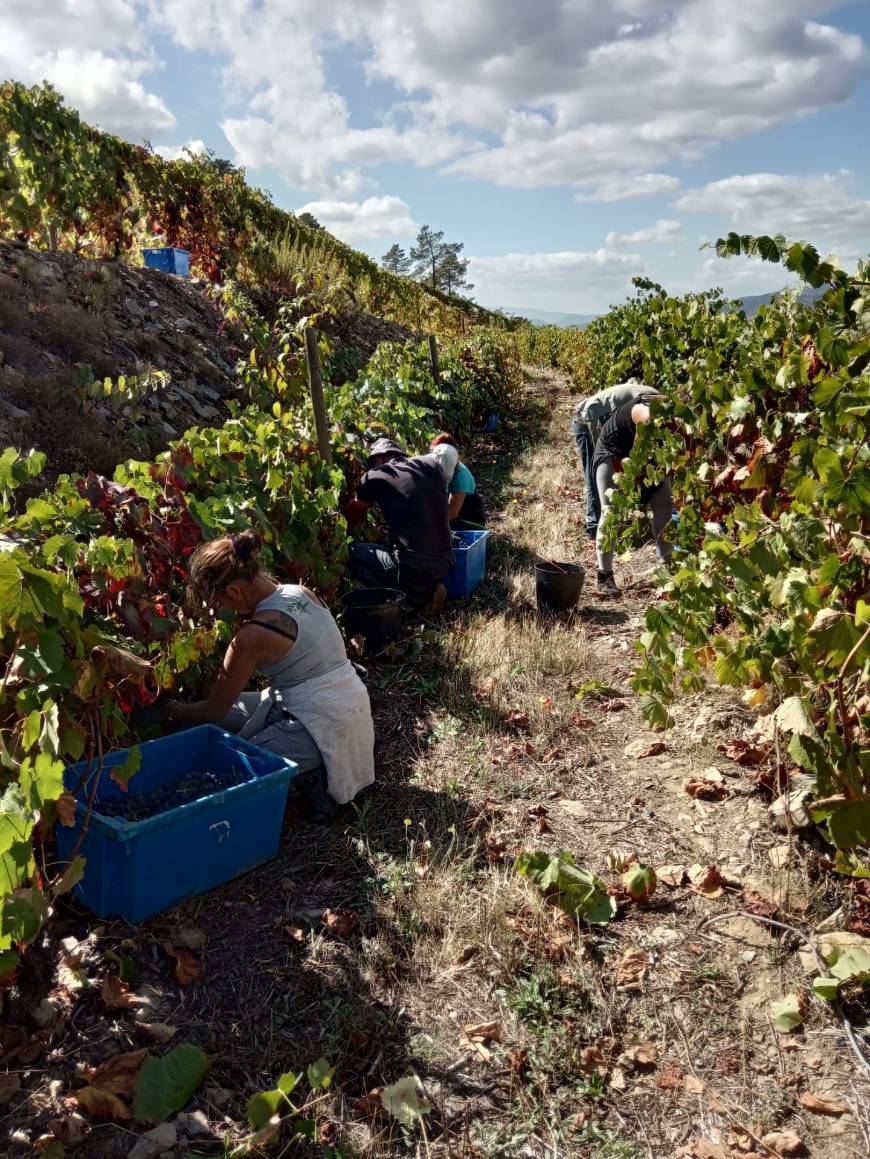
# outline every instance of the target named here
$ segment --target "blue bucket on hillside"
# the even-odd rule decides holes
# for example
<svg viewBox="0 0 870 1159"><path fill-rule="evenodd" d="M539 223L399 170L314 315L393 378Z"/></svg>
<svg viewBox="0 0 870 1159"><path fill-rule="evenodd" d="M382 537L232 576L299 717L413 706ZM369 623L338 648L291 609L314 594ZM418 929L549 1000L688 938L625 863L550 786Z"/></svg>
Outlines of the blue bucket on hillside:
<svg viewBox="0 0 870 1159"><path fill-rule="evenodd" d="M453 545L453 566L444 581L447 591L448 598L454 599L466 596L473 592L484 578L486 567L486 541L490 533L486 530L477 531L469 530L461 530L453 533L455 541Z"/></svg>
<svg viewBox="0 0 870 1159"><path fill-rule="evenodd" d="M161 248L147 248L141 250L145 267L182 277L189 277L189 250L175 247L163 247Z"/></svg>
<svg viewBox="0 0 870 1159"><path fill-rule="evenodd" d="M78 853L85 858L84 876L74 890L75 898L100 917L120 916L135 924L194 895L201 894L267 861L277 853L290 780L298 774L297 765L211 724L141 744L141 766L131 779L126 793L110 777L110 769L123 763L131 750L118 750L105 757L93 811ZM100 803L149 793L196 771L239 777L233 785L136 822L100 814ZM64 770L64 787L76 795L76 819L72 828L57 824L55 831L59 861L68 862L78 842L98 764L81 762Z"/></svg>
<svg viewBox="0 0 870 1159"><path fill-rule="evenodd" d="M499 416L493 412L488 416L483 429L485 433L491 434L497 431L499 423Z"/></svg>

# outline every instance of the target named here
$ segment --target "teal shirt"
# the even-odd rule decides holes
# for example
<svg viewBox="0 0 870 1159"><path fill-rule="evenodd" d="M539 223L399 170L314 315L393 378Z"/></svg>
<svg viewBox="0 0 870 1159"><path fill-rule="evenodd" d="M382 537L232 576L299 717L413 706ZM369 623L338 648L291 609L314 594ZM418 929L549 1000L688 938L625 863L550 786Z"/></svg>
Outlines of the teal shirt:
<svg viewBox="0 0 870 1159"><path fill-rule="evenodd" d="M466 494L470 494L475 493L476 489L475 479L469 469L460 461L457 466L452 479L448 487L448 492L451 494L460 492Z"/></svg>

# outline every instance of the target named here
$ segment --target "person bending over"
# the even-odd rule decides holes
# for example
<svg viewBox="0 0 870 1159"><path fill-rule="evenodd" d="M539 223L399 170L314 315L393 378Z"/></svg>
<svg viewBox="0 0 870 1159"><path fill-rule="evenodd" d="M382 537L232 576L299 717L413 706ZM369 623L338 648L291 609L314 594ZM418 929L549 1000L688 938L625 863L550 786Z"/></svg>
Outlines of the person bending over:
<svg viewBox="0 0 870 1159"><path fill-rule="evenodd" d="M613 488L614 473L633 448L638 424L650 421L651 413L649 404L628 402L617 410L602 426L594 449L593 472L600 504L601 516L597 530L596 548L597 554L597 590L600 594L612 597L621 594L613 576L613 553L602 549L603 532L610 505L607 493ZM650 506L657 554L664 559L670 558L671 547L664 534L670 523L672 512L672 497L670 480L666 479L654 486L645 485L641 487L641 501Z"/></svg>
<svg viewBox="0 0 870 1159"><path fill-rule="evenodd" d="M448 483L448 512L451 528L455 530L481 530L485 528L485 508L472 473L462 461L458 460ZM448 433L442 433L434 437L430 444L431 453L437 456L442 453L438 448L447 447L455 448L458 456L459 446L454 437Z"/></svg>
<svg viewBox="0 0 870 1159"><path fill-rule="evenodd" d="M602 390L579 401L573 410L571 430L581 461L585 481L586 503L586 530L588 539L595 539L601 515L601 508L594 473L592 468L595 446L602 425L612 414L627 403L632 403L665 397L653 388L634 382L628 382Z"/></svg>
<svg viewBox="0 0 870 1159"><path fill-rule="evenodd" d="M436 615L443 609L447 593L443 582L452 564L452 545L446 488L447 468L431 455L410 458L398 444L383 437L374 443L367 461L368 468L357 489L356 497L345 512L350 527L356 526L372 505L380 510L387 524L389 544L355 543L349 547L349 568L353 577L365 587L392 587L404 591L412 608Z"/></svg>
<svg viewBox="0 0 870 1159"><path fill-rule="evenodd" d="M316 819L327 819L332 803L345 804L374 781L374 731L368 692L348 659L338 625L316 594L302 586L277 583L257 562L264 541L258 531L248 530L200 545L191 557L189 583L192 598L212 609L233 611L241 621L230 643L210 696L194 703L169 702L169 717L190 724L214 723L296 763L310 785ZM255 674L269 682L265 691L244 691Z"/></svg>

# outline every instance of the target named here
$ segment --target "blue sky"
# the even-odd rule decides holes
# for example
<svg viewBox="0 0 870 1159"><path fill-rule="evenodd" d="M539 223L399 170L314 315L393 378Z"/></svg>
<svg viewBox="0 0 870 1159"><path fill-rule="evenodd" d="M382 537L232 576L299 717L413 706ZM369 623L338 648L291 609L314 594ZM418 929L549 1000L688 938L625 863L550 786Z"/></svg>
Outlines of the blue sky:
<svg viewBox="0 0 870 1159"><path fill-rule="evenodd" d="M698 245L733 228L810 240L848 265L870 252L870 3L866 0L768 0L739 4L721 0L448 0L427 4L396 0L44 0L5 0L0 12L0 79L51 80L87 118L134 141L148 140L170 156L190 142L238 162L287 209L308 208L338 236L378 258L395 241L408 248L422 222L465 244L475 296L486 305L584 313L602 310L628 292L631 276L641 272L677 291L717 284L736 294L774 290L783 280L773 268L746 261L721 263Z"/></svg>

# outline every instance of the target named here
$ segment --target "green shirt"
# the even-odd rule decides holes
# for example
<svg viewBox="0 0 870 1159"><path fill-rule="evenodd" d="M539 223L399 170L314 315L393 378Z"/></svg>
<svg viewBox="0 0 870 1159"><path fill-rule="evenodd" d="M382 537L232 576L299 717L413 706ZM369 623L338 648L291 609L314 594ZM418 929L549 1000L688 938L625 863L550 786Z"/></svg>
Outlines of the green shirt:
<svg viewBox="0 0 870 1159"><path fill-rule="evenodd" d="M448 488L450 494L461 492L467 494L473 494L476 490L476 485L475 480L472 474L465 464L460 461L457 466Z"/></svg>

